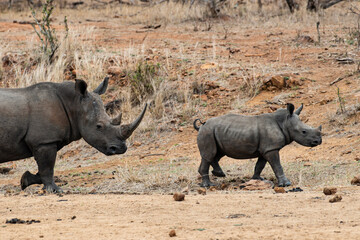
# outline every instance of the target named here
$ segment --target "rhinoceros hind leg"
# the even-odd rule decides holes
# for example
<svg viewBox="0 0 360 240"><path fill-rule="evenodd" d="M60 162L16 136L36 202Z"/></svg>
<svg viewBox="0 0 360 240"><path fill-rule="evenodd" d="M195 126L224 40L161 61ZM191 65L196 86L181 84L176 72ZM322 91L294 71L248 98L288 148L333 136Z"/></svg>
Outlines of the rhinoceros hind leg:
<svg viewBox="0 0 360 240"><path fill-rule="evenodd" d="M210 163L204 159L202 159L201 162L200 166L198 171L202 177L202 183L199 185L202 187L206 187L215 186L215 184L210 181L209 174Z"/></svg>
<svg viewBox="0 0 360 240"><path fill-rule="evenodd" d="M28 171L26 171L22 176L20 181L21 189L23 190L29 186L33 184L42 184L42 183L41 179L39 175L35 175L31 173Z"/></svg>
<svg viewBox="0 0 360 240"><path fill-rule="evenodd" d="M265 166L267 162L266 159L261 156L258 159L257 163L256 163L254 171L254 176L253 174L252 179L254 179L265 180L260 176L261 174L261 173Z"/></svg>
<svg viewBox="0 0 360 240"><path fill-rule="evenodd" d="M213 168L212 174L215 176L220 177L224 177L226 176L222 169L221 168L219 164L219 161L223 155L218 155L210 164Z"/></svg>
<svg viewBox="0 0 360 240"><path fill-rule="evenodd" d="M214 176L221 177L226 177L226 174L221 170L222 171L217 171L213 170L212 173Z"/></svg>
<svg viewBox="0 0 360 240"><path fill-rule="evenodd" d="M34 156L38 166L38 171L37 175L39 175L43 184L44 184L44 188L46 191L51 193L56 192L62 192L62 191L55 183L53 178L54 174L54 168L56 157L57 149L57 145L55 144L45 144L47 145L42 145L35 150L34 152Z"/></svg>

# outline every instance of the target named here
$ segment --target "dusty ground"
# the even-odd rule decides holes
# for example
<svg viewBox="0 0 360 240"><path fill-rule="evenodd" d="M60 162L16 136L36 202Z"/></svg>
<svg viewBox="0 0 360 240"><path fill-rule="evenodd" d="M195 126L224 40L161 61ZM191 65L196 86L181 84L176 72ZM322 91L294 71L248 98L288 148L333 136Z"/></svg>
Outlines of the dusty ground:
<svg viewBox="0 0 360 240"><path fill-rule="evenodd" d="M67 195L60 197L54 195L48 196L22 196L0 197L0 203L2 207L0 211L1 217L5 219L16 217L26 220L39 220L41 223L23 224L0 224L0 231L2 239L70 239L168 239L170 230L175 230L177 239L345 239L358 239L360 235L359 229L360 223L360 206L358 202L360 192L358 188L342 188L341 192L343 196L343 201L333 204L328 202L329 197L315 191L308 191L297 193L275 194L270 190L260 192L224 193L213 193L206 195L188 195L183 202L174 202L171 195L115 195L111 194L101 195Z"/></svg>
<svg viewBox="0 0 360 240"><path fill-rule="evenodd" d="M194 82L203 83L207 89L204 93L194 93L192 99L198 104L190 114L165 112L168 116L151 125L154 120L148 117L144 125L155 130L140 129L130 141L128 153L120 156L106 157L82 141L70 145L59 152L55 170L57 182L67 193L61 197L54 195L42 195L41 186L33 186L22 192L19 187L20 176L27 170L36 172L36 166L33 159L1 164L0 167L11 167L10 174L0 174L0 239L71 239L159 239L168 238L170 230L174 229L179 239L360 239L360 205L359 201L360 187L350 185L351 178L360 174L360 130L359 126L360 82L357 67L358 51L355 40L350 37L357 19L322 24L320 45L316 43L317 35L313 17L305 18L305 25L290 18L254 24L250 23L232 24L234 20L213 21L211 30L205 31L207 22L172 24L163 24L159 29L146 29L144 24L121 23L115 14L104 15L86 14L77 17L69 11L69 23L74 29L76 40L95 47L97 53L108 53L112 56L138 54L139 58L166 66L168 79L175 79L181 88L191 88ZM305 192L277 194L271 189L260 191L239 191L238 186L252 175L255 160L242 161L224 158L219 162L228 176L214 181L229 186L224 190L209 191L205 196L197 194L199 155L196 144L196 132L192 126L192 121L199 117L205 120L210 117L230 112L252 115L272 111L283 106L288 101L298 106L304 104L301 120L312 126L323 125L323 144L314 148L306 148L294 143L284 148L280 153L285 173L294 185L286 190L300 186ZM21 57L24 51L36 44L36 37L30 25L17 22L32 20L27 14L7 13L0 17L0 54ZM258 94L249 94L253 88L244 88L244 80L255 79L265 80L274 76L294 80L296 85L278 88L269 85ZM329 197L322 193L323 186L335 186L343 198L341 202L329 203ZM14 80L14 69L5 65L2 70L2 87ZM183 202L175 202L170 194L188 188L189 193ZM24 224L5 224L11 218L26 220L40 220L40 223ZM268 165L263 173L266 179L275 181L272 171ZM355 60L355 64L341 64L337 59L350 58ZM345 112L341 113L339 97L345 99ZM91 73L91 68L83 71L80 76L86 79ZM117 77L112 75L112 85L120 84ZM334 9L329 18L336 15L336 11L341 11L341 7ZM336 84L329 85L339 77L344 78ZM113 100L111 95L104 102ZM56 28L61 29L59 20Z"/></svg>

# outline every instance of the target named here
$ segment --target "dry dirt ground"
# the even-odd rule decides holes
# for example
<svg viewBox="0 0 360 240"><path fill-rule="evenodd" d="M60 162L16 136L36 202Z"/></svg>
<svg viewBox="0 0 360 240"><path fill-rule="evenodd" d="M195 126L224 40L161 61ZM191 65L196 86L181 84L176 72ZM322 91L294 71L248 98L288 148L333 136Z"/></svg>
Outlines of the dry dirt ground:
<svg viewBox="0 0 360 240"><path fill-rule="evenodd" d="M125 155L106 157L82 141L70 145L59 152L55 169L56 181L65 190L63 196L43 194L40 186L32 186L24 191L20 190L19 183L21 175L27 170L36 172L36 166L33 159L1 164L0 167L12 168L8 174L0 174L0 239L164 239L169 238L169 231L174 230L178 239L360 239L360 187L349 184L352 178L360 174L360 115L360 82L357 68L358 50L352 34L356 25L356 19L336 23L332 22L321 25L321 43L317 45L317 35L314 16L304 24L291 18L281 19L276 18L276 25L268 22L252 24L239 21L232 25L233 19L213 20L211 30L206 30L209 23L186 22L179 24L164 24L158 29L143 28L147 24L128 24L119 22L117 15L87 15L75 18L76 11L69 13L69 25L80 29L91 29L90 36L79 38L84 44L96 46L96 52L110 52L115 55L124 53L124 49L141 49L143 59L168 66L168 79L177 79L184 86L191 88L194 82L203 83L206 89L203 93L192 92L199 103L189 118L173 115L155 126L153 131L140 130L129 142L129 150ZM220 163L227 175L225 179L213 179L220 185L225 184L225 189L208 190L206 196L197 193L199 180L197 170L200 160L196 144L196 133L191 122L198 117L205 119L230 112L253 115L273 111L283 106L287 102L292 102L297 107L304 104L301 120L312 126L323 125L323 144L314 148L307 148L293 143L283 149L280 153L285 173L293 184L288 190L300 186L304 192L275 193L272 189L253 191L239 190L239 184L249 180L256 160L235 160L224 157ZM19 56L36 37L30 25L17 22L32 20L27 14L7 13L0 16L0 31L1 53ZM271 81L258 93L247 95L254 87L245 84L255 79L268 80L274 77L291 81L293 85L276 87ZM342 197L341 202L329 203L330 196L325 196L322 192L324 186L335 186ZM184 201L175 202L172 197L173 192L188 191ZM31 224L9 224L5 222L14 218L25 220L40 220ZM12 77L9 66L3 66L3 79L10 81ZM276 183L271 169L268 165L264 171L264 177ZM345 58L352 58L356 63L342 64ZM347 5L341 5L332 11L339 11ZM278 21L288 21L291 27ZM338 78L342 79L335 84L330 84ZM119 83L114 79L111 84Z"/></svg>

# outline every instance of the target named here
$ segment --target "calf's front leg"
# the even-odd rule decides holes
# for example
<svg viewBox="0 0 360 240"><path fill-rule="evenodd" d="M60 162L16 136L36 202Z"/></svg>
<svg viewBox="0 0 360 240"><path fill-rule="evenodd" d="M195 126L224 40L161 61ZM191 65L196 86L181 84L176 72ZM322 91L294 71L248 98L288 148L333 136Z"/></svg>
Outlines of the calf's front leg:
<svg viewBox="0 0 360 240"><path fill-rule="evenodd" d="M277 178L278 182L278 186L281 187L290 186L291 184L291 182L286 178L282 167L280 163L279 151L277 150L275 150L268 152L262 156L269 162Z"/></svg>

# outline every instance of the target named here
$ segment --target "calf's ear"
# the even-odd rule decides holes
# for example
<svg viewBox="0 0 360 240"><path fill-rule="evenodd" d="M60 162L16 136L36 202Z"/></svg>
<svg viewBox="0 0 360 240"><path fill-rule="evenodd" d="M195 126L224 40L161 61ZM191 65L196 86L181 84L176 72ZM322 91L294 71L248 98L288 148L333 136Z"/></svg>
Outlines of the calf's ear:
<svg viewBox="0 0 360 240"><path fill-rule="evenodd" d="M87 94L87 84L84 80L76 79L75 80L75 91L82 95L84 98Z"/></svg>
<svg viewBox="0 0 360 240"><path fill-rule="evenodd" d="M105 77L105 79L103 81L93 92L98 94L99 95L100 95L106 92L106 91L108 84L109 77Z"/></svg>
<svg viewBox="0 0 360 240"><path fill-rule="evenodd" d="M287 103L287 109L290 115L292 115L294 111L294 109L295 109L293 104L289 103Z"/></svg>

